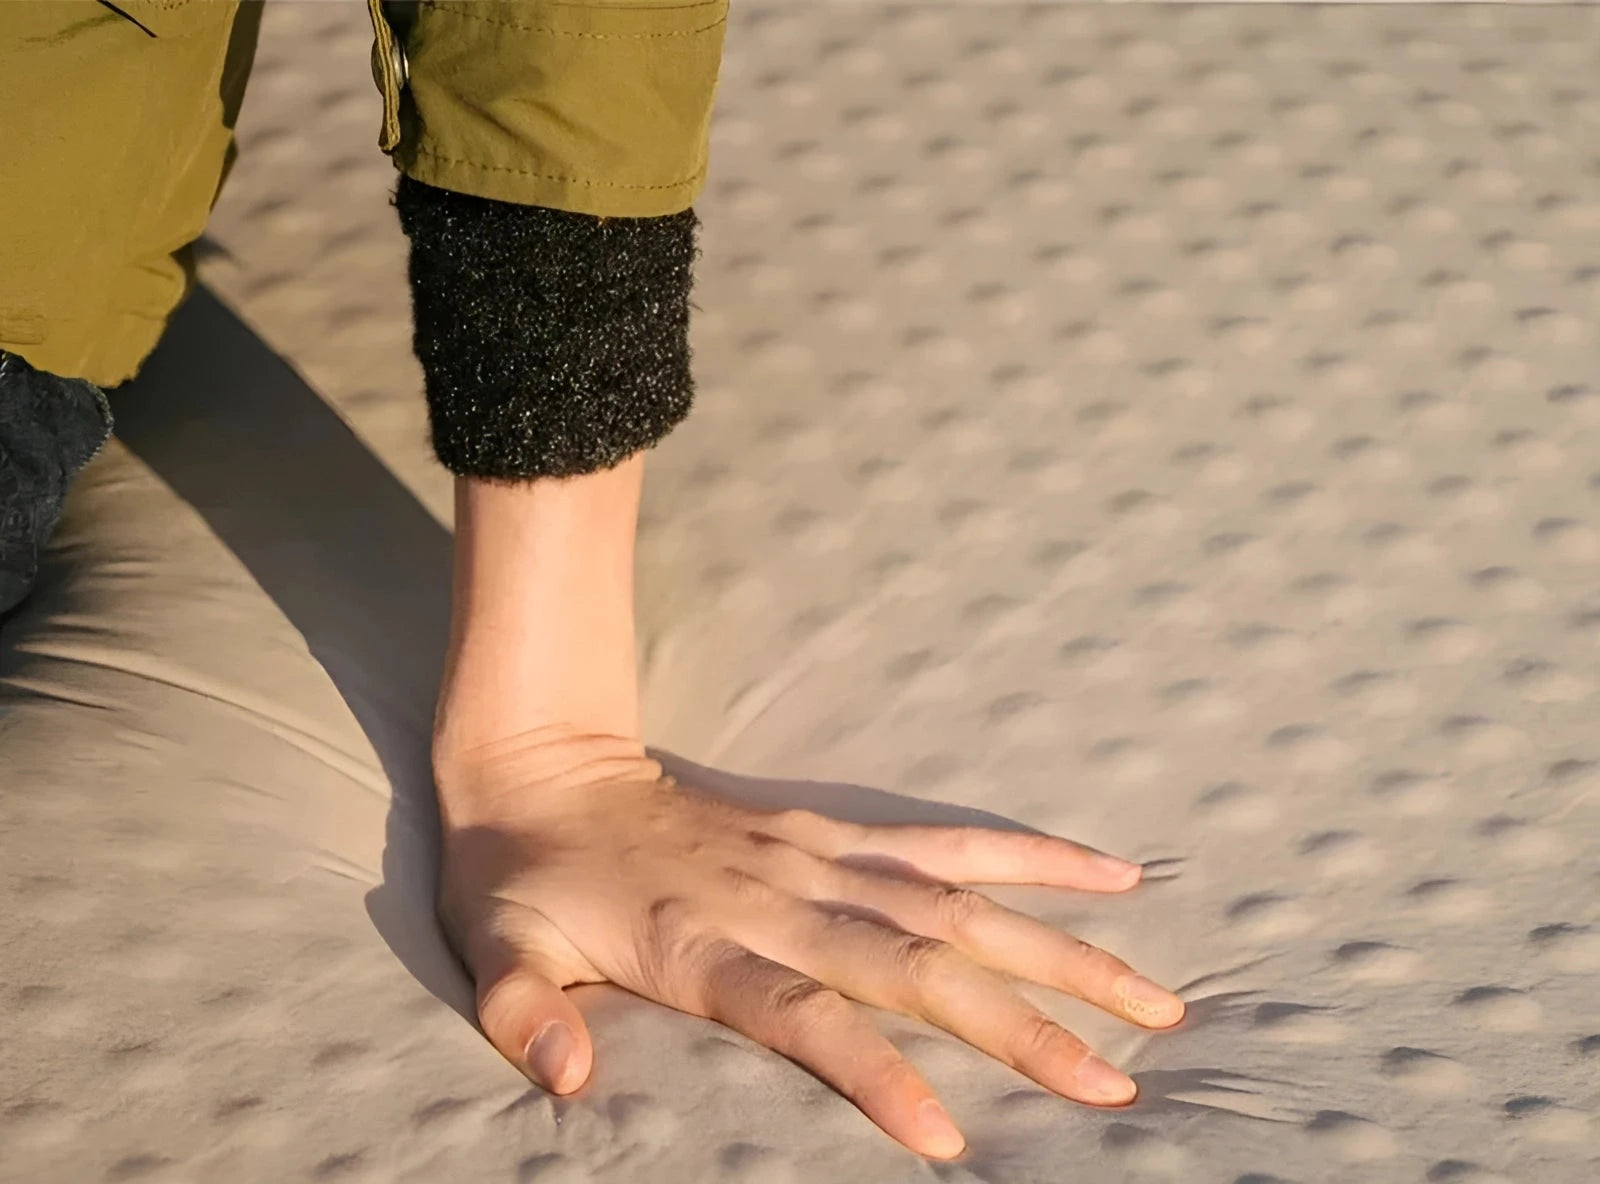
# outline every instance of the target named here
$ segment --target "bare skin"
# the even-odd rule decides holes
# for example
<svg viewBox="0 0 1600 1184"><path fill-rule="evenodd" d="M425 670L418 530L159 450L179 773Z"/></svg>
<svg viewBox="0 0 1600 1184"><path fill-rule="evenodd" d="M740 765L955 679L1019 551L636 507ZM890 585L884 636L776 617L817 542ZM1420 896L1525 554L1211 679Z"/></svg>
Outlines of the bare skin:
<svg viewBox="0 0 1600 1184"><path fill-rule="evenodd" d="M727 803L668 778L640 741L633 629L633 544L644 461L642 452L614 469L577 478L505 485L459 480L453 634L435 725L434 764L444 832L438 914L476 984L480 1023L496 1049L539 1084L560 1095L577 1090L590 1075L594 1051L583 1018L562 989L578 983L610 982L665 1005L724 1024L802 1064L849 1099L888 1134L922 1155L948 1159L964 1150L963 1138L924 1080L851 999L917 1016L971 1043L1064 1097L1099 1106L1131 1102L1136 1085L1024 999L1011 984L1015 976L1068 992L1145 1028L1168 1028L1183 1018L1183 1002L1115 957L964 887L972 883L1030 883L1118 893L1139 883L1141 867L1055 837L969 827L859 826L803 810L764 812Z"/></svg>

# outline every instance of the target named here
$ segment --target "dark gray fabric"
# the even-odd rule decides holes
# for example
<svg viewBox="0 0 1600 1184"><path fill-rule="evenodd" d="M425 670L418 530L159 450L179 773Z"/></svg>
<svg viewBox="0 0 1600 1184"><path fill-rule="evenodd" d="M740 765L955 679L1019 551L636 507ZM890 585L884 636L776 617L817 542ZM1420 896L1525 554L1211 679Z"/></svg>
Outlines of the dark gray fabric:
<svg viewBox="0 0 1600 1184"><path fill-rule="evenodd" d="M612 467L666 436L690 411L693 393L688 327L698 219L693 209L657 218L608 218L486 199L439 189L403 176L394 200L410 245L415 350L424 371L433 448L440 462L456 474L503 481L582 474Z"/></svg>
<svg viewBox="0 0 1600 1184"><path fill-rule="evenodd" d="M0 615L19 605L36 581L40 555L59 519L70 483L108 441L113 425L109 403L97 386L82 379L65 379L37 370L17 356L0 350Z"/></svg>

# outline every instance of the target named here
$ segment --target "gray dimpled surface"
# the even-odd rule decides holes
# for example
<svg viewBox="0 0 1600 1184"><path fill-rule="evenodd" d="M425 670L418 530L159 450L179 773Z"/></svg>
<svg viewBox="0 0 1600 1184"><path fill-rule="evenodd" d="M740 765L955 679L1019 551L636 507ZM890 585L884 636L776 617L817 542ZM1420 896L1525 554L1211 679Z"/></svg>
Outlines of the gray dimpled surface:
<svg viewBox="0 0 1600 1184"><path fill-rule="evenodd" d="M1600 85L1600 10L1557 6L791 6L735 5L715 125L694 325L697 410L650 458L638 572L647 739L724 786L874 817L1000 815L1150 861L1149 883L1114 901L1019 887L993 894L1118 952L1191 1000L1182 1030L1146 1035L1039 988L1032 995L1137 1077L1142 1100L1122 1112L1086 1110L909 1018L878 1017L944 1096L971 1143L962 1161L932 1168L899 1150L818 1081L733 1033L602 988L579 991L601 1066L580 1095L556 1101L528 1089L457 1013L466 992L425 924L428 830L419 783L431 668L388 623L436 611L450 482L427 456L420 378L408 353L403 241L392 217L358 5L274 4L204 276L350 429L300 428L305 466L277 491L304 534L265 514L274 478L239 453L239 497L223 498L184 460L215 440L273 436L272 397L303 413L287 371L264 393L220 382L213 416L172 415L96 461L57 540L46 589L3 636L0 1128L7 1172L28 1180L664 1180L1311 1181L1579 1184L1600 1167L1600 927L1594 709L1600 638ZM414 577L373 587L314 541L330 537ZM200 381L170 362L139 395ZM383 468L332 464L356 445Z"/></svg>

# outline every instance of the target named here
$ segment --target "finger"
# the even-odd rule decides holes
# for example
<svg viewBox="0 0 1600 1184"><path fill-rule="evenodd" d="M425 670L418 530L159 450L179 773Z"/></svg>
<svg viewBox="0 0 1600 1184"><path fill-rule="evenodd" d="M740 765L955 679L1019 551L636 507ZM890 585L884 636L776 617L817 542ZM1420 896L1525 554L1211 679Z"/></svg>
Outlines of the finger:
<svg viewBox="0 0 1600 1184"><path fill-rule="evenodd" d="M837 863L782 840L770 839L746 849L738 870L744 873L734 887L774 885L784 896L811 901L839 911L871 910L902 929L950 943L978 961L1012 975L1068 993L1145 1027L1160 1029L1179 1023L1186 1007L1176 995L1138 973L1117 957L1026 915L1001 906L974 889ZM765 897L758 893L749 903L765 907Z"/></svg>
<svg viewBox="0 0 1600 1184"><path fill-rule="evenodd" d="M1185 1005L1177 995L1143 976L1115 955L1005 906L972 889L952 884L934 885L847 867L836 867L838 899L875 910L905 930L947 942L975 960L1006 973L1066 992L1144 1027L1160 1029L1174 1025L1184 1017Z"/></svg>
<svg viewBox="0 0 1600 1184"><path fill-rule="evenodd" d="M1138 1091L1133 1081L1095 1054L1087 1045L1018 995L1004 978L975 962L948 943L845 913L830 913L809 902L796 901L777 915L762 917L747 938L752 947L859 1001L919 1017L962 1039L1061 1095L1095 1105L1121 1105L1130 1102Z"/></svg>
<svg viewBox="0 0 1600 1184"><path fill-rule="evenodd" d="M532 957L511 955L500 974L479 976L477 991L477 1012L486 1037L503 1056L545 1089L558 1095L577 1090L591 1075L593 1056L592 1042L580 1012L557 983L538 970Z"/></svg>
<svg viewBox="0 0 1600 1184"><path fill-rule="evenodd" d="M947 1159L961 1153L966 1143L920 1074L856 1007L836 992L795 970L731 942L724 942L706 965L703 1014L792 1059L838 1090L884 1131L919 1154Z"/></svg>
<svg viewBox="0 0 1600 1184"><path fill-rule="evenodd" d="M1032 883L1104 892L1119 892L1132 888L1142 878L1143 866L1058 837L1036 832L1000 830L981 827L907 824L859 828L859 836L832 858L870 864L879 861L906 864L923 875L940 880L974 883Z"/></svg>

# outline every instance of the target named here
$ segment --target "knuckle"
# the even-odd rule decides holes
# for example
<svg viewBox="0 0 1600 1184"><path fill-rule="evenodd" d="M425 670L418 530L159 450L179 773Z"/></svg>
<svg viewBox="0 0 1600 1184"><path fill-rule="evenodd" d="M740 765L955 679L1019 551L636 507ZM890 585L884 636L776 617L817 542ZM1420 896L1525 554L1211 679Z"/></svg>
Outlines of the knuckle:
<svg viewBox="0 0 1600 1184"><path fill-rule="evenodd" d="M863 839L871 828L802 807L789 807L776 812L773 816L773 828L780 834L830 852L847 848Z"/></svg>
<svg viewBox="0 0 1600 1184"><path fill-rule="evenodd" d="M1126 963L1106 950L1075 938L1076 946L1075 952L1087 969L1103 974L1121 974L1130 970Z"/></svg>
<svg viewBox="0 0 1600 1184"><path fill-rule="evenodd" d="M816 812L799 807L789 807L777 811L773 817L774 824L784 833L799 835L814 833L827 823L824 817Z"/></svg>
<svg viewBox="0 0 1600 1184"><path fill-rule="evenodd" d="M749 905L766 906L774 903L778 894L772 886L760 878L737 868L727 867L722 870L723 882L727 892L736 900Z"/></svg>
<svg viewBox="0 0 1600 1184"><path fill-rule="evenodd" d="M769 1002L772 1010L794 1035L801 1034L834 1021L849 1013L849 1004L839 993L813 980L797 979L785 982L775 990Z"/></svg>
<svg viewBox="0 0 1600 1184"><path fill-rule="evenodd" d="M691 912L690 902L682 896L664 896L652 901L645 912L651 932L662 938L674 938L686 928Z"/></svg>
<svg viewBox="0 0 1600 1184"><path fill-rule="evenodd" d="M892 1044L881 1052L881 1058L865 1076L855 1099L859 1103L871 1099L914 1097L925 1092L928 1087L914 1066L894 1049Z"/></svg>
<svg viewBox="0 0 1600 1184"><path fill-rule="evenodd" d="M1069 968L1081 973L1086 972L1090 973L1101 972L1111 967L1116 961L1105 951L1081 939L1073 937L1067 940L1067 964Z"/></svg>
<svg viewBox="0 0 1600 1184"><path fill-rule="evenodd" d="M688 1010L720 1022L737 1025L738 1006L735 1001L750 996L758 987L758 980L747 951L730 939L714 933L707 934L700 948L699 961L695 964L685 993L691 1002Z"/></svg>
<svg viewBox="0 0 1600 1184"><path fill-rule="evenodd" d="M480 987L477 993L476 1008L478 1019L486 1034L498 1031L507 1008L515 1000L510 1000L510 988L515 985L516 979L512 976L506 974L485 987Z"/></svg>
<svg viewBox="0 0 1600 1184"><path fill-rule="evenodd" d="M890 1043L884 1053L885 1060L882 1068L879 1072L879 1082L893 1092L902 1095L926 1087L918 1070Z"/></svg>
<svg viewBox="0 0 1600 1184"><path fill-rule="evenodd" d="M1064 849L1071 846L1055 836L1040 832L1026 831L1017 833L1017 841L1025 855L1041 858L1050 858L1060 855Z"/></svg>
<svg viewBox="0 0 1600 1184"><path fill-rule="evenodd" d="M972 923L982 912L988 903L985 897L974 890L959 885L948 885L937 889L934 902L937 915L941 923L951 931L960 932Z"/></svg>
<svg viewBox="0 0 1600 1184"><path fill-rule="evenodd" d="M905 975L914 983L925 986L937 980L951 969L954 950L950 945L940 940L920 935L910 935L898 940L896 951L897 959Z"/></svg>
<svg viewBox="0 0 1600 1184"><path fill-rule="evenodd" d="M881 935L881 923L878 918L870 916L855 906L841 902L830 902L826 905L817 906L820 923L829 936L844 939L864 934L868 936Z"/></svg>
<svg viewBox="0 0 1600 1184"><path fill-rule="evenodd" d="M782 837L753 830L747 836L752 859L769 883L774 881L787 890L805 895L815 895L828 888L831 863Z"/></svg>
<svg viewBox="0 0 1600 1184"><path fill-rule="evenodd" d="M1042 1013L1032 1012L1018 1028L1012 1045L1014 1064L1045 1057L1050 1057L1069 1051L1077 1053L1077 1042L1066 1030Z"/></svg>
<svg viewBox="0 0 1600 1184"><path fill-rule="evenodd" d="M809 896L820 895L830 890L831 880L831 866L827 861L800 847L784 844L766 852L764 858L770 860L775 872L798 891Z"/></svg>
<svg viewBox="0 0 1600 1184"><path fill-rule="evenodd" d="M708 953L714 933L701 920L699 912L687 897L667 896L656 899L646 909L643 931L637 944L641 975L655 990L664 990L686 970L692 970L702 965Z"/></svg>

